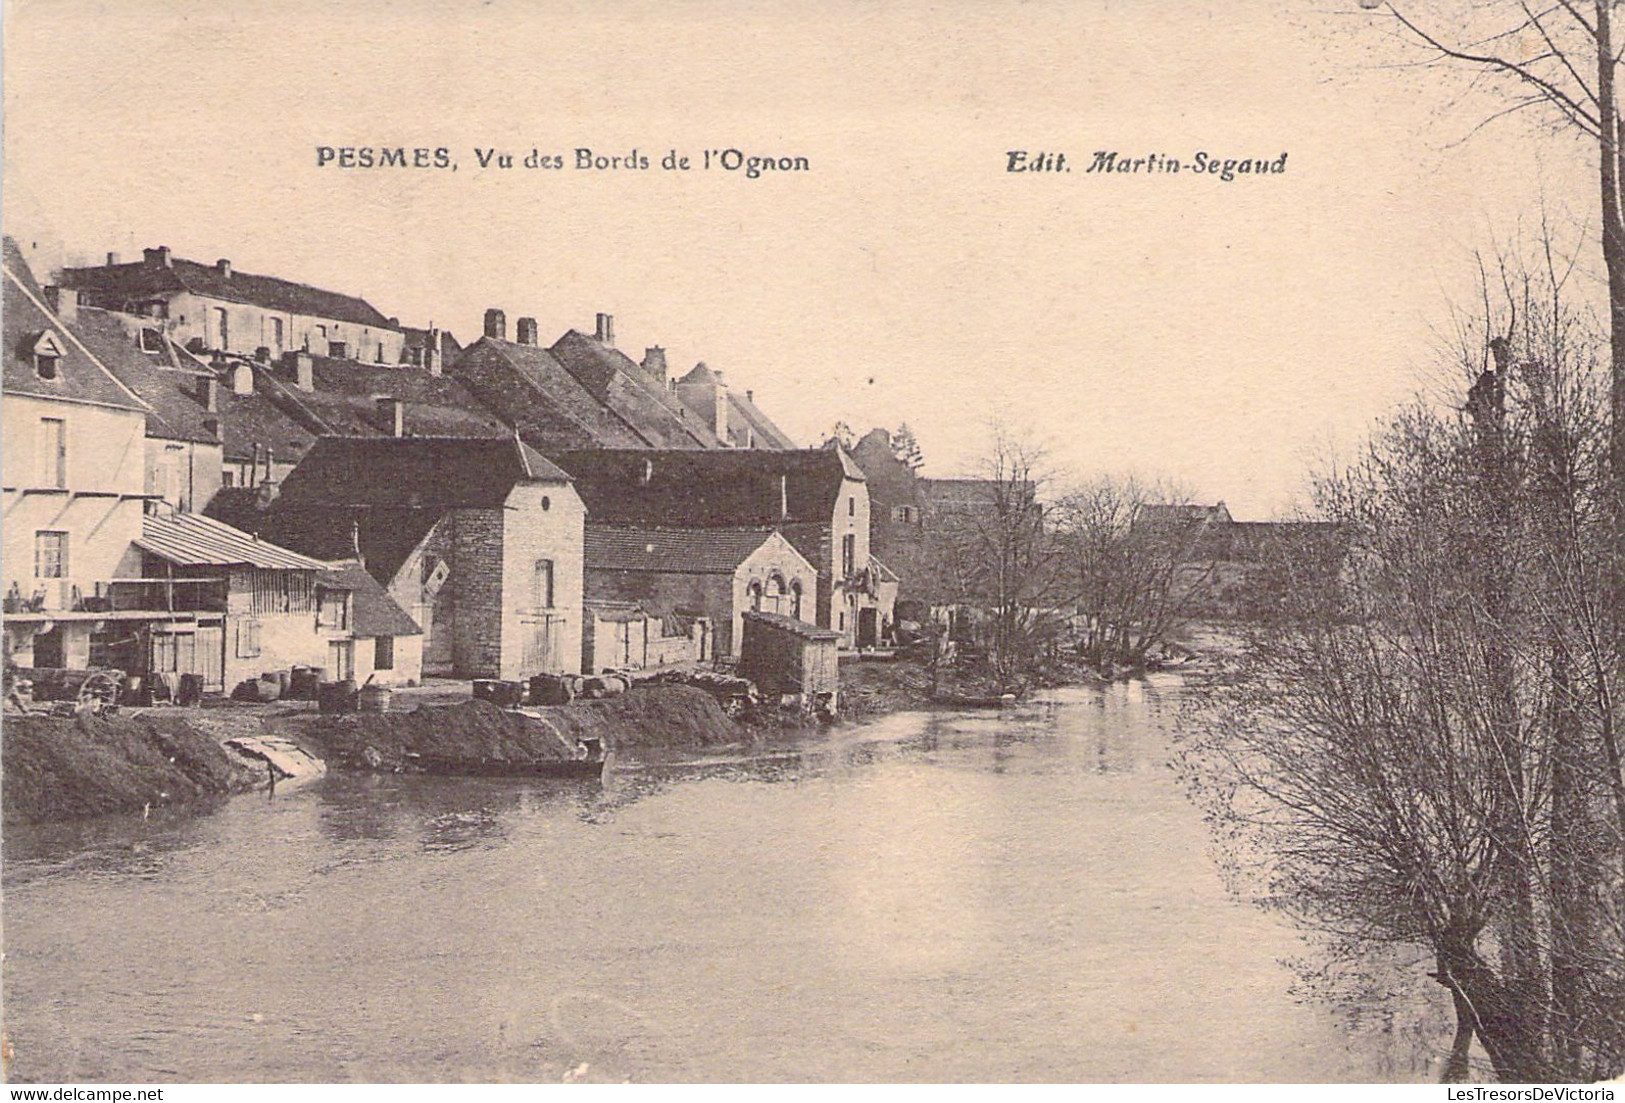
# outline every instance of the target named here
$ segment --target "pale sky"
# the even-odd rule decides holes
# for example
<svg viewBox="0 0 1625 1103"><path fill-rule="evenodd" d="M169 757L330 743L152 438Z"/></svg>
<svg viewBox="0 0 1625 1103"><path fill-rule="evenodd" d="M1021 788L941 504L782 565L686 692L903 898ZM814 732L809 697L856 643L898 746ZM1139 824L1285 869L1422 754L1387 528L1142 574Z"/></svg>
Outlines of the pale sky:
<svg viewBox="0 0 1625 1103"><path fill-rule="evenodd" d="M1583 146L1505 123L1461 143L1481 105L1441 108L1460 86L1382 71L1379 31L1351 0L1281 9L1281 3L577 3L555 2L11 0L5 23L5 216L10 233L60 243L73 260L167 244L180 256L360 294L409 325L434 321L472 342L488 305L538 318L544 342L610 311L624 352L662 344L676 372L705 359L806 445L842 419L858 430L910 422L935 476L972 471L994 410L1043 441L1073 477L1128 471L1170 477L1243 517L1267 518L1290 501L1310 457L1358 440L1374 419L1425 381L1448 304L1471 298L1472 254L1538 225L1540 204L1573 236L1591 209ZM1102 178L1081 172L1093 151L1288 158L1286 174L1225 182L1189 174ZM648 172L479 170L475 147L571 156L576 147L651 158ZM659 170L662 155L724 148L809 158L811 172L750 180L738 173ZM458 171L317 168L321 146L449 146ZM1007 174L1006 150L1066 151L1079 172Z"/></svg>

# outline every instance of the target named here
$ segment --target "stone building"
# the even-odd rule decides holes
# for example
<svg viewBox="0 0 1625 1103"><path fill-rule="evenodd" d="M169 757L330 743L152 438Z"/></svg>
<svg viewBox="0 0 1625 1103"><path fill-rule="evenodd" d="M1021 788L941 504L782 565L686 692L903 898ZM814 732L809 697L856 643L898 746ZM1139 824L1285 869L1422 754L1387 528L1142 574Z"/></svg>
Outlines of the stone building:
<svg viewBox="0 0 1625 1103"><path fill-rule="evenodd" d="M877 644L894 611L888 606L882 571L873 565L869 547L869 502L864 474L839 447L801 450L664 450L598 449L562 453L555 459L573 475L595 525L674 530L772 529L780 533L818 572L813 622L840 632L847 647Z"/></svg>
<svg viewBox="0 0 1625 1103"><path fill-rule="evenodd" d="M282 279L237 271L226 258L209 265L174 257L168 247L144 249L142 261L122 264L111 253L105 265L64 269L63 286L79 293L85 304L146 318L189 349L253 356L262 348L272 360L296 350L343 359L391 365L402 363L405 335L397 320L386 317L364 299Z"/></svg>
<svg viewBox="0 0 1625 1103"><path fill-rule="evenodd" d="M783 535L769 528L668 528L628 525L602 525L590 522L585 529L586 593L589 601L633 602L662 617L706 618L716 634L708 649L718 657L736 656L742 635L742 615L748 611L768 611L810 623L814 620L817 571Z"/></svg>
<svg viewBox="0 0 1625 1103"><path fill-rule="evenodd" d="M583 586L583 505L566 474L524 443L509 437L321 437L254 517L239 514L239 524L304 553L326 559L357 558L423 630L423 669L428 674L514 679L544 672L580 672Z"/></svg>

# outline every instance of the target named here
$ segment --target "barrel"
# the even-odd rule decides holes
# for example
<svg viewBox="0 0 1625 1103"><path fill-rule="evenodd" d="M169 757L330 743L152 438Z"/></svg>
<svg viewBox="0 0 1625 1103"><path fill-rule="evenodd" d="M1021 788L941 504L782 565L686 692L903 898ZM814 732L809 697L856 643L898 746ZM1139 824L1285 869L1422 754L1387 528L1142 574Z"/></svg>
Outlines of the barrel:
<svg viewBox="0 0 1625 1103"><path fill-rule="evenodd" d="M383 713L389 712L392 692L389 686L376 684L369 684L362 687L359 691L357 701L357 707L360 712Z"/></svg>
<svg viewBox="0 0 1625 1103"><path fill-rule="evenodd" d="M201 704L204 692L204 675L196 673L183 673L179 679L178 701L180 705L189 707Z"/></svg>
<svg viewBox="0 0 1625 1103"><path fill-rule="evenodd" d="M320 712L355 712L357 696L354 679L346 679L335 682L323 682L318 684L317 690Z"/></svg>

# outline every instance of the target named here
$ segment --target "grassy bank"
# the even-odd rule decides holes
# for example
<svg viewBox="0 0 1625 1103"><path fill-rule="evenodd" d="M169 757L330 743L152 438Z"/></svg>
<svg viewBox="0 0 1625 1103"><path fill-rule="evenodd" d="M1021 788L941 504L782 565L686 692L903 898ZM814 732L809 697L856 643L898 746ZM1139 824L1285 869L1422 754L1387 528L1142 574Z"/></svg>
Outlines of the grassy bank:
<svg viewBox="0 0 1625 1103"><path fill-rule="evenodd" d="M265 767L230 753L213 737L179 713L151 713L131 716L61 718L41 716L6 716L3 727L3 800L5 823L38 822L201 802L265 784Z"/></svg>

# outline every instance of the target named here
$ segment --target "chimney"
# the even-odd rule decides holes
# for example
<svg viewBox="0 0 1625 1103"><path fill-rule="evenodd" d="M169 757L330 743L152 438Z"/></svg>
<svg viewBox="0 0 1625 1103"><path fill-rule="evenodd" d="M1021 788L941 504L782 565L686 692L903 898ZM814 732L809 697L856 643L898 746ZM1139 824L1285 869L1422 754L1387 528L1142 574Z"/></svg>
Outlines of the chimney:
<svg viewBox="0 0 1625 1103"><path fill-rule="evenodd" d="M212 437L218 439L220 435L220 422L218 418L205 418L202 422L203 430Z"/></svg>
<svg viewBox="0 0 1625 1103"><path fill-rule="evenodd" d="M441 346L441 332L431 325L426 334L423 355L423 365L432 376L440 376L443 370Z"/></svg>
<svg viewBox="0 0 1625 1103"><path fill-rule="evenodd" d="M248 486L253 486L257 484L260 458L260 445L255 441L251 446L251 459L249 469L246 474Z"/></svg>
<svg viewBox="0 0 1625 1103"><path fill-rule="evenodd" d="M232 368L231 373L233 394L240 396L252 395L254 391L253 369L247 363L239 363Z"/></svg>
<svg viewBox="0 0 1625 1103"><path fill-rule="evenodd" d="M665 350L659 346L650 346L646 350L641 366L648 375L662 382L666 382L668 370L665 355Z"/></svg>
<svg viewBox="0 0 1625 1103"><path fill-rule="evenodd" d="M725 445L729 444L729 398L728 389L721 372L714 372L715 384L715 412L713 428L716 437Z"/></svg>
<svg viewBox="0 0 1625 1103"><path fill-rule="evenodd" d="M231 263L229 259L222 258L216 261L216 268L219 275L224 278L229 279L231 276Z"/></svg>
<svg viewBox="0 0 1625 1103"><path fill-rule="evenodd" d="M204 409L209 412L217 412L219 408L218 396L219 390L219 380L213 376L202 376L198 378L197 396Z"/></svg>
<svg viewBox="0 0 1625 1103"><path fill-rule="evenodd" d="M787 479L787 474L780 473L780 520L787 520L789 515L788 510Z"/></svg>
<svg viewBox="0 0 1625 1103"><path fill-rule="evenodd" d="M154 248L148 248L143 250L144 263L148 265L167 268L172 267L172 257L170 248L165 246Z"/></svg>
<svg viewBox="0 0 1625 1103"><path fill-rule="evenodd" d="M614 345L613 315L599 312L596 316L596 339L604 345Z"/></svg>
<svg viewBox="0 0 1625 1103"><path fill-rule="evenodd" d="M391 396L380 396L375 400L379 414L389 435L396 438L404 437L404 405L398 398Z"/></svg>
<svg viewBox="0 0 1625 1103"><path fill-rule="evenodd" d="M745 391L747 404L748 403L754 404L754 392L750 388Z"/></svg>
<svg viewBox="0 0 1625 1103"><path fill-rule="evenodd" d="M538 325L536 319L532 317L520 317L516 324L516 340L518 344L534 346L539 345L538 334Z"/></svg>
<svg viewBox="0 0 1625 1103"><path fill-rule="evenodd" d="M292 354L293 361L295 385L300 390L308 393L315 391L313 373L314 364L312 356L305 352L296 352Z"/></svg>
<svg viewBox="0 0 1625 1103"><path fill-rule="evenodd" d="M47 300L55 314L66 324L72 325L77 322L78 295L77 291L57 286L47 288Z"/></svg>
<svg viewBox="0 0 1625 1103"><path fill-rule="evenodd" d="M492 307L485 312L484 321L484 336L496 340L506 340L506 323L504 311Z"/></svg>

